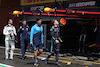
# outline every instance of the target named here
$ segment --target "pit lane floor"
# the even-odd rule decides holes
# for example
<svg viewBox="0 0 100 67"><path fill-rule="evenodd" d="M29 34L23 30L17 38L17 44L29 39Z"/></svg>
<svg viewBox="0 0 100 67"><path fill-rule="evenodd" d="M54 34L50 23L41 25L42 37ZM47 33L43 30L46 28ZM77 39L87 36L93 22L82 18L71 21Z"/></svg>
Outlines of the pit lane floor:
<svg viewBox="0 0 100 67"><path fill-rule="evenodd" d="M20 54L21 50L20 49L16 49L14 52L14 61L8 60L3 59L5 58L4 52L5 48L4 47L0 47L0 67L35 67L33 64L33 59L32 61L33 53L27 52L26 53L27 58L24 60L20 59L21 55L21 52ZM86 61L86 58L84 57L80 57L84 59L82 60L80 60L74 57L70 57L68 56L66 57L59 57L59 62L62 66L60 67L100 67L100 60L96 61ZM47 63L49 64L45 64L45 61L44 61L47 56L47 55L47 54L45 53L41 54L38 58L38 60L40 64L41 65L37 67L59 67L55 65L55 58L54 60L55 56L53 56L51 57L49 62Z"/></svg>

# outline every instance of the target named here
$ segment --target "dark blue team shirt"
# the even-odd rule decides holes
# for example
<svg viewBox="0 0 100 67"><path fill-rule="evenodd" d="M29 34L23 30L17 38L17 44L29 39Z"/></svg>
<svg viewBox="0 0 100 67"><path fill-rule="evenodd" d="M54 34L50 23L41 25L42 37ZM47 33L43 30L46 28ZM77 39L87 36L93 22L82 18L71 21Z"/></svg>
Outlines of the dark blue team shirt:
<svg viewBox="0 0 100 67"><path fill-rule="evenodd" d="M20 33L20 38L23 39L27 39L28 35L27 34L29 30L29 26L28 25L24 26L23 25L19 27L18 33Z"/></svg>
<svg viewBox="0 0 100 67"><path fill-rule="evenodd" d="M34 25L33 25L31 29L30 42L33 42L35 44L33 45L38 45L42 43L43 41L43 26L39 26L36 24Z"/></svg>

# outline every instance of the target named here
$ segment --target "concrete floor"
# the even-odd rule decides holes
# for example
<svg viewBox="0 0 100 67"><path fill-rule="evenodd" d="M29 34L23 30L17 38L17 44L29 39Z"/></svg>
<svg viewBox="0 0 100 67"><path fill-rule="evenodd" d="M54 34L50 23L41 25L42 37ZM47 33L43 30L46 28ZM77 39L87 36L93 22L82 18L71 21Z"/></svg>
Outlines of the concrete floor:
<svg viewBox="0 0 100 67"><path fill-rule="evenodd" d="M4 52L4 48L0 48L0 63L12 66L17 67L35 67L33 64L32 56L34 56L32 54L34 53L31 53L27 52L26 54L27 58L24 60L20 59L21 55L20 50L15 50L14 57L14 61L8 60L3 59L5 58ZM60 67L100 67L100 61L93 61L79 60L75 58L67 57L60 57L59 61L60 59L59 63L63 66ZM41 60L41 58L44 59L42 58L46 58L47 55L43 54L37 58L40 58L38 60L40 64L41 65L37 67L59 67L55 65L55 61L54 60L53 61L54 57L53 55L51 59L53 60L50 60L48 64L46 66L45 61ZM71 62L71 65L68 66L66 63L68 62ZM1 65L0 67L2 67Z"/></svg>

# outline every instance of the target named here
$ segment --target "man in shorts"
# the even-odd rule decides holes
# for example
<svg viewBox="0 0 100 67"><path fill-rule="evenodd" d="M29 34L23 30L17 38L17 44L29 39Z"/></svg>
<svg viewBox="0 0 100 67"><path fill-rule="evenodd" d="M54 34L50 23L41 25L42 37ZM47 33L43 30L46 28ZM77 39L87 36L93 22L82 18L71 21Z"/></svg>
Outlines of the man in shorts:
<svg viewBox="0 0 100 67"><path fill-rule="evenodd" d="M41 22L42 22L41 18L37 18L36 20L36 24L32 26L31 31L30 39L30 43L34 48L35 52L34 53L34 57L33 58L35 61L34 65L36 66L40 65L39 64L37 60L37 55L38 57L41 53L42 52L43 52L42 46L43 44L43 26L41 26Z"/></svg>

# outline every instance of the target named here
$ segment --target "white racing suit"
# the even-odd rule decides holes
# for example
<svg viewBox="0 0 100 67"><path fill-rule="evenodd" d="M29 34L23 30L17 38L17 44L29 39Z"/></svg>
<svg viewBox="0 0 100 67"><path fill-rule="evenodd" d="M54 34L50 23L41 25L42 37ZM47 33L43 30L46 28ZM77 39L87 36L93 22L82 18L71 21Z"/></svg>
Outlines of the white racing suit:
<svg viewBox="0 0 100 67"><path fill-rule="evenodd" d="M5 51L6 59L8 59L9 46L10 47L11 45L10 55L10 59L13 59L13 53L15 48L15 44L14 39L15 41L16 30L14 26L9 24L5 26L3 30L3 34L5 35L5 48L6 46Z"/></svg>

